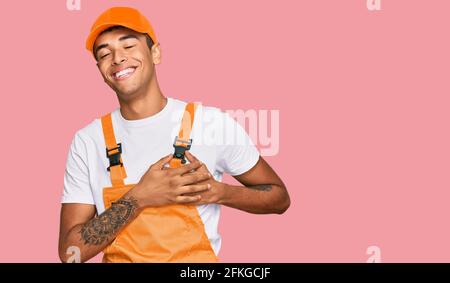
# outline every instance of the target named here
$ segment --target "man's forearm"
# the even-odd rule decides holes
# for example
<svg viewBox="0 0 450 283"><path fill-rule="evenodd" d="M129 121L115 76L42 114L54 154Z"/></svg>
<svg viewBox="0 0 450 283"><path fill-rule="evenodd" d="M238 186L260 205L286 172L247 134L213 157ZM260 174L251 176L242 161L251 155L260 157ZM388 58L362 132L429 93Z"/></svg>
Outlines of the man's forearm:
<svg viewBox="0 0 450 283"><path fill-rule="evenodd" d="M290 204L290 200L285 188L278 185L268 184L244 187L245 186L235 186L223 183L222 184L222 190L223 192L222 197L218 204L220 204L251 213L258 214L267 214L274 213L281 214L286 211Z"/></svg>
<svg viewBox="0 0 450 283"><path fill-rule="evenodd" d="M107 245L111 243L122 229L138 215L139 211L136 199L133 197L132 192L129 192L101 214L93 218L85 223L74 226L67 234L63 243L63 247L60 247L60 259L65 262L70 255L65 255L64 251L66 251L68 247L73 246L78 247L80 251L81 262L85 262L103 250Z"/></svg>

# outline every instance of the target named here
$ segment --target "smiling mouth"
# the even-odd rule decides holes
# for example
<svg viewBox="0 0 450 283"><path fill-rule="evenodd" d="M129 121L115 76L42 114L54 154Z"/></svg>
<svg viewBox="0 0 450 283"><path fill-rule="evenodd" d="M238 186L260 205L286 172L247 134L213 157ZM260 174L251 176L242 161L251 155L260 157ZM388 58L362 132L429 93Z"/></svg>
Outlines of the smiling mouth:
<svg viewBox="0 0 450 283"><path fill-rule="evenodd" d="M113 73L112 77L116 80L123 80L130 77L135 71L136 69L136 67L130 67L115 73Z"/></svg>

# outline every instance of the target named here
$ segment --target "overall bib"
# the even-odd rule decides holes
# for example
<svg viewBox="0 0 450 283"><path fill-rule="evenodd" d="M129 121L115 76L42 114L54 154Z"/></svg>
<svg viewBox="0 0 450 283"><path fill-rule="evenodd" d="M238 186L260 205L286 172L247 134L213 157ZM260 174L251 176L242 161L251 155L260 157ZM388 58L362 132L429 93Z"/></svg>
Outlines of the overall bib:
<svg viewBox="0 0 450 283"><path fill-rule="evenodd" d="M204 225L195 205L169 205L161 207L147 207L119 233L112 243L104 249L103 262L217 262L218 259L205 232ZM106 154L110 162L109 169L112 187L103 188L103 198L106 210L116 201L137 184L125 184L126 172L121 156L122 148L116 141L112 125L111 112L101 118L104 137L106 145ZM192 142L190 135L196 107L194 103L189 103L186 107L181 123L179 134L174 141L175 152L169 166L175 168L185 163L185 151L190 149Z"/></svg>

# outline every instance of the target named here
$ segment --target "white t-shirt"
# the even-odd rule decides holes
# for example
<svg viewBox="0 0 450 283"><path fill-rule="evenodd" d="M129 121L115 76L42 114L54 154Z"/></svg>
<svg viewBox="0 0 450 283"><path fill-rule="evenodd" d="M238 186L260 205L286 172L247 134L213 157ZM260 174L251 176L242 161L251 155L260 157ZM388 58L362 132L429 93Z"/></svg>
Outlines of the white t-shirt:
<svg viewBox="0 0 450 283"><path fill-rule="evenodd" d="M191 134L193 141L190 152L205 164L210 172L217 181L221 181L224 172L233 176L242 174L251 169L257 162L259 158L259 152L243 128L228 114L216 108L199 105L197 109ZM168 98L167 104L159 113L143 119L135 120L127 120L122 116L119 107L112 112L113 127L117 143L122 143L122 159L128 176L124 179L125 184L136 184L151 165L164 156L174 152L173 143L175 138L178 134L186 103L176 99ZM109 161L106 155L106 148L100 119L96 119L91 123L78 131L73 138L68 155L64 179L64 189L62 197L62 203L79 203L95 205L99 215L105 210L102 194L103 188L112 186L108 170ZM206 233L217 256L220 249L221 238L218 232L218 225L220 214L220 205L214 204L196 206L205 227Z"/></svg>

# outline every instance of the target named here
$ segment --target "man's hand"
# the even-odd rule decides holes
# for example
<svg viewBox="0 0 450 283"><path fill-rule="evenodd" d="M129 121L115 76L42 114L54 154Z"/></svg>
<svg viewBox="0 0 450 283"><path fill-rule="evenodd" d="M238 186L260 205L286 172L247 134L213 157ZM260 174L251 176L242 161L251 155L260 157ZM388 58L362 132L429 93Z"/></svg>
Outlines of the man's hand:
<svg viewBox="0 0 450 283"><path fill-rule="evenodd" d="M196 183L200 185L210 184L210 189L203 191L194 193L184 194L190 196L198 196L202 197L193 204L197 205L201 205L213 203L220 203L224 195L224 184L215 180L212 176L210 179L204 180ZM191 165L200 162L197 158L188 151L187 150L185 154ZM200 173L210 174L205 164L203 164L195 170Z"/></svg>
<svg viewBox="0 0 450 283"><path fill-rule="evenodd" d="M140 209L147 207L156 207L174 204L188 204L200 201L203 196L198 194L210 190L211 174L206 170L198 170L204 165L198 160L177 168L165 168L165 166L173 158L172 154L162 158L150 167L147 172L143 175L139 182L129 193L136 199Z"/></svg>
<svg viewBox="0 0 450 283"><path fill-rule="evenodd" d="M191 204L198 205L216 203L245 211L250 213L259 214L267 214L271 213L282 214L287 210L290 205L290 200L289 195L285 186L280 178L261 156L253 168L242 174L233 177L244 186L235 186L219 182L213 179L198 182L197 184L203 184L206 182L211 184L211 189L187 195L191 196L200 195L201 199ZM194 163L199 162L197 158L187 151L186 156L190 162ZM208 168L204 165L197 168L196 172L208 172Z"/></svg>

